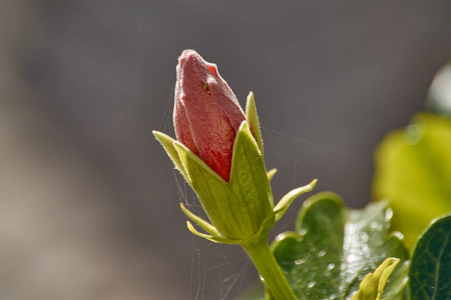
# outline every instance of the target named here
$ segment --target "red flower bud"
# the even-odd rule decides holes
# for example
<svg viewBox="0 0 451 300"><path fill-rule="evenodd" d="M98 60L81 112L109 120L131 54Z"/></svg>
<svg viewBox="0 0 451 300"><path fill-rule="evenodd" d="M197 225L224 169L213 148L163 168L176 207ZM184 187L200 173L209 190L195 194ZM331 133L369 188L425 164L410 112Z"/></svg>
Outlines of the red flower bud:
<svg viewBox="0 0 451 300"><path fill-rule="evenodd" d="M179 58L179 63L177 67L177 79L175 91L175 101L173 117L176 136L178 140L199 157L221 177L228 182L230 178L230 174L234 141L240 124L246 119L236 97L224 79L219 75L216 65L207 62L196 52L192 50L185 50Z"/></svg>

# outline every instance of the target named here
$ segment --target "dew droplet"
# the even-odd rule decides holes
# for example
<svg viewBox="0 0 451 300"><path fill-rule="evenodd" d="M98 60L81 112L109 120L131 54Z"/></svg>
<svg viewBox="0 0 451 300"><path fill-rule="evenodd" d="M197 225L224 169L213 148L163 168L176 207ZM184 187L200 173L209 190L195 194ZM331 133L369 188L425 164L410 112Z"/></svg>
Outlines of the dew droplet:
<svg viewBox="0 0 451 300"><path fill-rule="evenodd" d="M368 234L366 232L362 232L359 234L359 238L360 238L362 242L367 242L368 240Z"/></svg>
<svg viewBox="0 0 451 300"><path fill-rule="evenodd" d="M332 270L335 266L335 264L331 263L329 265L328 263L327 270Z"/></svg>
<svg viewBox="0 0 451 300"><path fill-rule="evenodd" d="M304 261L303 259L297 259L296 261L295 259L295 264L298 265L302 264Z"/></svg>
<svg viewBox="0 0 451 300"><path fill-rule="evenodd" d="M381 231L382 229L382 225L379 223L375 221L371 222L370 225L371 229L376 229L374 230Z"/></svg>
<svg viewBox="0 0 451 300"><path fill-rule="evenodd" d="M315 286L316 282L315 281L311 281L313 282L308 283L308 288L311 288Z"/></svg>
<svg viewBox="0 0 451 300"><path fill-rule="evenodd" d="M362 253L368 253L369 252L369 248L367 244L363 244L361 248L362 249Z"/></svg>
<svg viewBox="0 0 451 300"><path fill-rule="evenodd" d="M358 261L359 258L360 257L355 254L350 254L350 255L346 257L346 262L349 263L356 263L354 262Z"/></svg>
<svg viewBox="0 0 451 300"><path fill-rule="evenodd" d="M336 295L335 294L331 294L333 295L330 295L330 300L335 300L336 299Z"/></svg>
<svg viewBox="0 0 451 300"><path fill-rule="evenodd" d="M385 217L385 221L387 222L391 220L393 216L393 213L392 208L391 210L390 208L386 210Z"/></svg>
<svg viewBox="0 0 451 300"><path fill-rule="evenodd" d="M403 239L403 234L399 232L394 232L391 234L399 239Z"/></svg>
<svg viewBox="0 0 451 300"><path fill-rule="evenodd" d="M322 250L318 252L318 256L322 257L325 256L326 252L325 250Z"/></svg>
<svg viewBox="0 0 451 300"><path fill-rule="evenodd" d="M301 230L300 228L299 235L301 236L305 236L303 235L307 234L308 230L306 228L302 228Z"/></svg>

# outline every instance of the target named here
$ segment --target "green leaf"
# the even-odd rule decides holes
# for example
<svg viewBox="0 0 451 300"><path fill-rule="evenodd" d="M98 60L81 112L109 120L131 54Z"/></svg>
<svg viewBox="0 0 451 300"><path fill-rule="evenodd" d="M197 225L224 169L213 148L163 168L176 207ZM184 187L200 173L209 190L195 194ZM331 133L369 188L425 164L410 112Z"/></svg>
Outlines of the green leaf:
<svg viewBox="0 0 451 300"><path fill-rule="evenodd" d="M409 276L409 285L411 300L446 300L451 299L451 214L436 220L422 235L417 244L413 253Z"/></svg>
<svg viewBox="0 0 451 300"><path fill-rule="evenodd" d="M273 252L290 285L299 299L350 299L358 291L360 283L367 274L373 272L387 257L394 257L400 259L400 266L404 266L408 257L408 251L399 235L394 234L387 236L392 215L391 209L383 202L370 204L364 210L353 210L345 208L340 197L333 193L325 192L314 195L307 200L300 212L296 225L295 232L285 232L278 236L272 246ZM399 299L407 277L407 268L398 266L386 286L382 299L386 300Z"/></svg>
<svg viewBox="0 0 451 300"><path fill-rule="evenodd" d="M386 137L376 151L375 160L375 175L373 185L374 200L387 199L394 212L393 228L400 231L405 235L407 243L412 247L416 242L418 237L426 228L432 219L451 211L451 118L425 113L420 113L413 119L413 123L405 129L394 131Z"/></svg>
<svg viewBox="0 0 451 300"><path fill-rule="evenodd" d="M388 258L374 271L376 272L367 274L360 284L358 292L353 296L351 300L381 300L382 296L385 286L389 277L400 260L395 258Z"/></svg>

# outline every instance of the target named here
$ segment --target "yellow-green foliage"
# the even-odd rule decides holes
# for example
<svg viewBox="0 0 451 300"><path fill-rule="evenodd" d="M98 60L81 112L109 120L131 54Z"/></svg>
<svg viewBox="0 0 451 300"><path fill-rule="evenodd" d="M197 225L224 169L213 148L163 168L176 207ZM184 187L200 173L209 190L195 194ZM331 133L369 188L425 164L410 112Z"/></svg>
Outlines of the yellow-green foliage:
<svg viewBox="0 0 451 300"><path fill-rule="evenodd" d="M426 228L432 219L451 211L451 118L427 113L422 113L415 116L411 125L404 129L393 131L384 139L376 151L375 160L375 176L373 186L374 200L386 199L394 211L393 228L403 233L410 247L414 246L418 237Z"/></svg>

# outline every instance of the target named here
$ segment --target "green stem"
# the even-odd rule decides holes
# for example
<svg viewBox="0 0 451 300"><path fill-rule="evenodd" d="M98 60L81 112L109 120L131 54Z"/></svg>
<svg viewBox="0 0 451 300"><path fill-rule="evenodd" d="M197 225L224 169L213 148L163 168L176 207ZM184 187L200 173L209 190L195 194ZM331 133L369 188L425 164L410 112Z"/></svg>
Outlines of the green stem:
<svg viewBox="0 0 451 300"><path fill-rule="evenodd" d="M276 300L296 300L297 298L290 287L275 258L269 247L267 237L264 233L260 237L240 243L253 262L261 277L262 277L267 288Z"/></svg>

